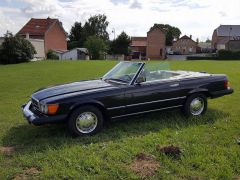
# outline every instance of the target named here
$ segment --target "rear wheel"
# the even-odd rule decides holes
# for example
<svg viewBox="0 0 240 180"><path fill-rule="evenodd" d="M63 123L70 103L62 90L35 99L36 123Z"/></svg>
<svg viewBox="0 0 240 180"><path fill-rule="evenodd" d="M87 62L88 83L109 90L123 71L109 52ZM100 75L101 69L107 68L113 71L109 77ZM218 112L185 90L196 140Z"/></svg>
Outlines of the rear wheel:
<svg viewBox="0 0 240 180"><path fill-rule="evenodd" d="M74 136L87 135L91 135L96 133L102 129L103 125L103 116L100 110L97 108L93 106L83 106L73 111L73 112L70 117L68 123L68 128L70 133Z"/></svg>
<svg viewBox="0 0 240 180"><path fill-rule="evenodd" d="M207 109L207 99L205 95L203 94L194 94L190 96L189 96L186 101L183 109L184 114L189 117L190 116L197 116L201 115L205 113Z"/></svg>

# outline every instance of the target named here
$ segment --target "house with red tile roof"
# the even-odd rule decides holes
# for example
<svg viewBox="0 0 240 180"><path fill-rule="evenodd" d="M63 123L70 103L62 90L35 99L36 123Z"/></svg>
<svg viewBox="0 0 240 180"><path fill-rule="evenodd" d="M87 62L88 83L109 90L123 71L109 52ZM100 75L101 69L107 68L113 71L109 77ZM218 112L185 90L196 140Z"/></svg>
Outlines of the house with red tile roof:
<svg viewBox="0 0 240 180"><path fill-rule="evenodd" d="M39 19L31 18L21 29L16 35L21 36L25 38L35 42L37 40L42 41L43 45L39 45L39 46L44 47L40 49L42 50L43 49L45 56L50 49L56 51L66 51L67 49L67 34L64 29L61 22L57 19L52 19L48 17L47 19ZM37 54L39 49L38 45L36 47L33 43L37 52Z"/></svg>
<svg viewBox="0 0 240 180"><path fill-rule="evenodd" d="M189 36L191 37L189 37L185 35L183 36L179 39L178 40L173 42L173 44L172 48L174 53L182 54L184 55L195 54L197 51L198 43L193 40L191 35Z"/></svg>

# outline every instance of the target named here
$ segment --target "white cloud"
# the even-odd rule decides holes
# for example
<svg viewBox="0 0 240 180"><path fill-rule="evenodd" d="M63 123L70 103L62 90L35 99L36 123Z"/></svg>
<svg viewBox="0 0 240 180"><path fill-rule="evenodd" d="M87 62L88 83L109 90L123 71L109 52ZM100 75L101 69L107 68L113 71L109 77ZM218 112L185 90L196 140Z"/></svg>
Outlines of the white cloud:
<svg viewBox="0 0 240 180"><path fill-rule="evenodd" d="M46 17L58 18L62 21L65 28L68 32L75 21L79 21L83 22L87 20L89 16L101 13L106 14L110 23L108 27L110 34L113 27L116 31L117 36L123 30L132 36L145 36L150 27L155 23L165 23L179 27L183 34L192 35L196 39L197 37L203 40L212 35L213 30L221 24L234 24L239 23L239 18L238 7L240 7L240 0L203 0L199 1L195 0L100 0L96 1L82 0L8 0L5 7L0 7L0 35L3 35L7 29L15 33L32 17L39 18L48 18ZM21 5L20 7L14 6L16 2Z"/></svg>
<svg viewBox="0 0 240 180"><path fill-rule="evenodd" d="M130 8L133 9L142 9L142 4L140 3L136 0L135 0L131 3Z"/></svg>

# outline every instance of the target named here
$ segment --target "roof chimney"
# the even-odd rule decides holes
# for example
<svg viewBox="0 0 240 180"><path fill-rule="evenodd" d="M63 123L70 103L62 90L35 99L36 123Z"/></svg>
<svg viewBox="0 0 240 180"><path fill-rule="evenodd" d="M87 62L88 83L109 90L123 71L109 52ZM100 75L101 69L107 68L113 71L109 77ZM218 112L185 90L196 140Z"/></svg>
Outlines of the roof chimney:
<svg viewBox="0 0 240 180"><path fill-rule="evenodd" d="M192 35L190 35L190 39L192 39Z"/></svg>
<svg viewBox="0 0 240 180"><path fill-rule="evenodd" d="M50 25L50 19L51 19L48 15L47 21L47 25Z"/></svg>

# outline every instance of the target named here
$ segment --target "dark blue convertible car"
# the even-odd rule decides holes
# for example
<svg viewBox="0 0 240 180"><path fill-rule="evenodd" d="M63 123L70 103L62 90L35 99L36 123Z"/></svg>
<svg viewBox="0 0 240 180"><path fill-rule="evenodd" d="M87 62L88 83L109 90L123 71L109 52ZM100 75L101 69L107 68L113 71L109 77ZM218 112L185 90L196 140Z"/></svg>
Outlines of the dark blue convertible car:
<svg viewBox="0 0 240 180"><path fill-rule="evenodd" d="M36 125L40 125L59 122L65 122L68 126L70 133L76 136L87 134L93 134L101 130L105 122L124 117L163 110L167 110L177 108L181 108L183 112L186 116L198 116L205 113L207 109L207 99L219 97L233 93L233 89L230 89L226 75L210 74L203 72L176 71L164 70L149 67L157 63L133 62L121 62L100 79L94 80L81 81L52 87L40 90L36 92L31 96L31 100L26 104L22 106L23 113L29 123Z"/></svg>

